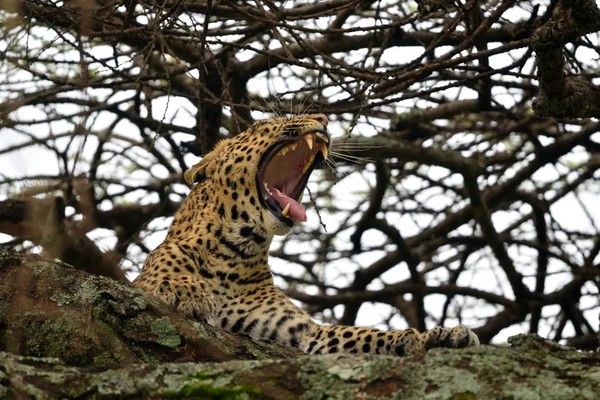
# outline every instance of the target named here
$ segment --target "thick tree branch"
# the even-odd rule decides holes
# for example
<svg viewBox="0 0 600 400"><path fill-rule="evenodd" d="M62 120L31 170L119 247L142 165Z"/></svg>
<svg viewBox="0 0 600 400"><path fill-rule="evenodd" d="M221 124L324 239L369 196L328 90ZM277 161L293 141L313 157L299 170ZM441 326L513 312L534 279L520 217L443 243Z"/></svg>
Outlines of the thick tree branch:
<svg viewBox="0 0 600 400"><path fill-rule="evenodd" d="M539 398L540 388L544 388L544 398L550 400L572 398L591 400L595 398L600 381L597 371L600 366L600 357L594 354L577 352L544 340L535 335L527 336L512 337L510 348L479 347L458 351L435 349L420 357L393 358L386 356L365 356L343 355L308 357L288 360L238 361L214 363L147 365L130 365L90 370L62 365L58 360L48 359L24 358L6 353L0 353L0 362L4 367L0 382L0 394L18 398L42 395L48 398L197 398L286 400L313 399L343 399L348 400L394 398L410 400L430 399L434 400L468 398L502 399L509 398Z"/></svg>
<svg viewBox="0 0 600 400"><path fill-rule="evenodd" d="M534 33L532 44L537 56L538 77L540 86L539 92L534 104L535 113L542 117L567 118L587 118L600 116L600 88L581 76L566 76L563 46L579 37L600 30L600 10L594 0L561 0L554 11L553 17Z"/></svg>

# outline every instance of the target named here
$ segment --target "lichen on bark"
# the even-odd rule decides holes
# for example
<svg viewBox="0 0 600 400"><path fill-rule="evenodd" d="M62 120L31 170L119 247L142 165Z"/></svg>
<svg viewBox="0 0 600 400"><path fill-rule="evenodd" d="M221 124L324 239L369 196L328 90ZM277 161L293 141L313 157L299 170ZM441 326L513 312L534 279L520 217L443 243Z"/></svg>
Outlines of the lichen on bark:
<svg viewBox="0 0 600 400"><path fill-rule="evenodd" d="M534 335L524 335L513 338L511 348L487 346L460 350L434 349L420 356L397 358L388 356L350 355L304 356L296 359L231 361L220 363L190 363L134 364L92 370L60 364L57 360L25 357L0 352L0 393L13 397L42 395L51 398L86 396L90 398L115 398L126 396L146 398L263 399L308 399L312 400L385 399L520 399L596 399L596 390L600 385L600 358L598 354L581 352L560 346Z"/></svg>
<svg viewBox="0 0 600 400"><path fill-rule="evenodd" d="M224 361L234 359L285 358L298 356L298 351L273 344L256 343L243 336L234 336L202 322L187 320L180 314L148 295L126 284L104 277L92 275L65 265L36 256L22 256L6 248L0 248L0 350L27 356L42 357L58 357L67 364L76 365L178 361Z"/></svg>

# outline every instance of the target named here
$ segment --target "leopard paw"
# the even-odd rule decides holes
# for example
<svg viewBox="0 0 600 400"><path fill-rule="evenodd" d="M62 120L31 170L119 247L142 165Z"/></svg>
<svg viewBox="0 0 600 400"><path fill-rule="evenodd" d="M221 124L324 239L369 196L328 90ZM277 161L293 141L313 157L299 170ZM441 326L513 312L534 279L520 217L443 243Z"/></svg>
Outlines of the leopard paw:
<svg viewBox="0 0 600 400"><path fill-rule="evenodd" d="M165 303L174 306L180 312L189 317L205 320L209 319L212 315L216 307L216 303L212 295L203 290L199 284L194 278L185 277L168 280L163 280L155 289L152 294Z"/></svg>
<svg viewBox="0 0 600 400"><path fill-rule="evenodd" d="M461 325L451 328L436 327L428 331L421 333L422 339L425 349L429 349L434 347L455 348L462 348L475 346L479 345L479 340L476 334L468 328Z"/></svg>

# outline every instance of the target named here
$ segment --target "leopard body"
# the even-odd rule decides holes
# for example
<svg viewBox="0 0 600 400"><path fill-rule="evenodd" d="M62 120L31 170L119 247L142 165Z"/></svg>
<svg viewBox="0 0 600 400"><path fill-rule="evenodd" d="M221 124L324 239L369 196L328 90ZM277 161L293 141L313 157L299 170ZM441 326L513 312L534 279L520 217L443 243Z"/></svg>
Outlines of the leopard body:
<svg viewBox="0 0 600 400"><path fill-rule="evenodd" d="M323 114L317 114L291 118L276 118L258 122L236 137L222 141L185 174L186 181L191 184L197 182L175 215L164 242L151 252L134 284L190 317L207 320L212 324L233 333L243 332L256 340L273 340L296 348L305 353L313 354L347 352L402 355L421 351L433 347L465 347L478 344L477 336L466 327L443 328L439 327L423 332L412 329L388 332L372 328L320 325L313 321L308 314L293 304L287 296L274 285L268 262L269 247L274 236L288 233L295 222L276 215L261 202L257 173L261 159L270 148L291 135L300 140L306 135L322 132L320 146L326 158L329 141L325 140L327 119Z"/></svg>

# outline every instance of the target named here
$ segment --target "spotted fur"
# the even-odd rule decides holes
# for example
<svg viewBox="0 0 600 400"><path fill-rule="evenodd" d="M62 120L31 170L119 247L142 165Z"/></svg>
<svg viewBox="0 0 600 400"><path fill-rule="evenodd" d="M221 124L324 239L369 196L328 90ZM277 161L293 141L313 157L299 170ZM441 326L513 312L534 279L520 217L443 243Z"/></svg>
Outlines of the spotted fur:
<svg viewBox="0 0 600 400"><path fill-rule="evenodd" d="M294 221L283 221L262 205L256 175L261 157L270 147L291 134L300 137L316 129L325 130L328 118L321 114L288 119L277 118L255 123L248 130L234 138L222 141L196 165L186 172L185 177L189 184L197 183L176 214L163 243L151 253L134 285L170 304L188 316L205 320L232 333L244 332L256 340L271 339L297 348L306 353L313 354L346 352L402 355L421 351L433 347L465 347L479 344L477 336L462 325L449 329L438 327L422 333L414 329L388 332L375 329L346 326L323 326L316 323L274 286L268 263L268 252L273 236L288 233Z"/></svg>

